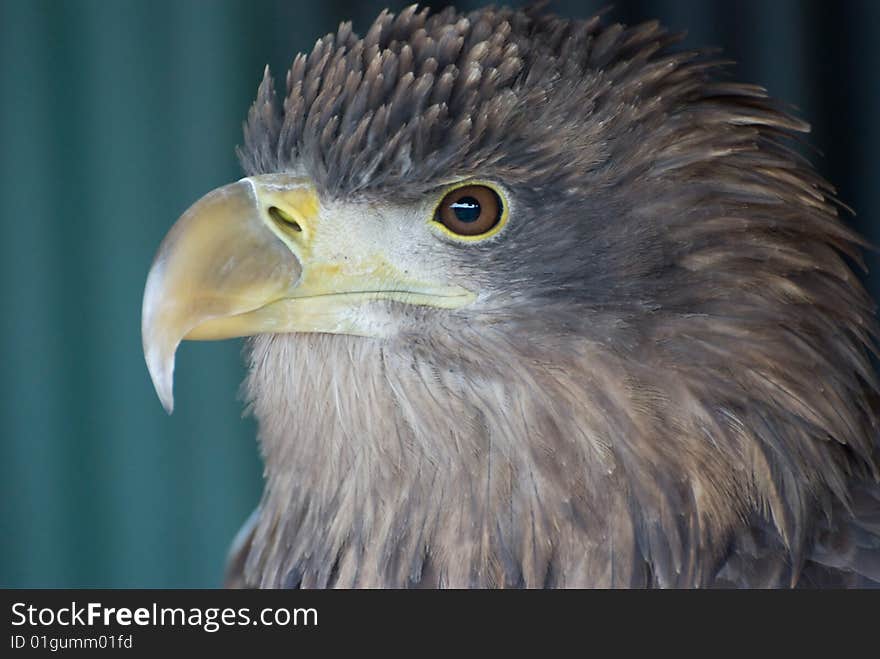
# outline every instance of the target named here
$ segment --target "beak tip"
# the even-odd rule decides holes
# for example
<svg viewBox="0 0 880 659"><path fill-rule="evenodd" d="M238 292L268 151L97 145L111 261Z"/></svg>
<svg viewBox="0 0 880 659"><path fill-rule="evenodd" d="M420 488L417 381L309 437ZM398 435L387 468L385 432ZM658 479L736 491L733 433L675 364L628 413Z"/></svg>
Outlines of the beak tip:
<svg viewBox="0 0 880 659"><path fill-rule="evenodd" d="M158 397L165 411L169 415L173 414L174 404L174 398L171 383L169 382L167 386L164 384L154 380L154 386Z"/></svg>
<svg viewBox="0 0 880 659"><path fill-rule="evenodd" d="M155 391L164 409L169 415L173 413L174 404L173 389L174 353L172 350L170 357L164 358L155 351L147 349L145 355L148 368Z"/></svg>
<svg viewBox="0 0 880 659"><path fill-rule="evenodd" d="M160 395L160 401L162 405L166 412L169 416L173 414L174 404L173 395L170 391L166 396Z"/></svg>

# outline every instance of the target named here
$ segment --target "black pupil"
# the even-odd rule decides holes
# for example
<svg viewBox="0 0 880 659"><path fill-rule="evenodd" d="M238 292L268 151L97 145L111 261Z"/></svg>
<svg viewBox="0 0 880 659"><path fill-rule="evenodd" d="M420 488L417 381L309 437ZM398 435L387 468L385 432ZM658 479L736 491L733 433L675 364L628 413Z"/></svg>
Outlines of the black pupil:
<svg viewBox="0 0 880 659"><path fill-rule="evenodd" d="M477 200L467 195L452 203L451 207L458 220L465 223L470 223L476 221L479 217L481 212L481 208Z"/></svg>

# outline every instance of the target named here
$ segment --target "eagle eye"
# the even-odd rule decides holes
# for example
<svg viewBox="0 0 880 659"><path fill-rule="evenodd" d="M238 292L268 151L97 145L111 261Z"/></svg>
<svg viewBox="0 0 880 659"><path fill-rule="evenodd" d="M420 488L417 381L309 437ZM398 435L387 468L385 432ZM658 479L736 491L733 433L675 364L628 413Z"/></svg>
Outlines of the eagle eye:
<svg viewBox="0 0 880 659"><path fill-rule="evenodd" d="M435 210L434 221L443 227L446 233L458 239L472 240L481 240L497 233L501 228L506 218L506 209L500 193L490 186L483 184L465 184L447 191Z"/></svg>

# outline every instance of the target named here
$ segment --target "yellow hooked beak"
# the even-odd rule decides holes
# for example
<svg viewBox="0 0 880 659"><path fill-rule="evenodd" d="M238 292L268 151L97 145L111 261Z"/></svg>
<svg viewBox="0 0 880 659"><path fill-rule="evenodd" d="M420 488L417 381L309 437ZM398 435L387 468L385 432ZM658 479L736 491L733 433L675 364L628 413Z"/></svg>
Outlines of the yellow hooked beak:
<svg viewBox="0 0 880 659"><path fill-rule="evenodd" d="M147 278L142 309L142 336L146 362L160 400L169 413L173 408L172 388L175 350L182 339L208 340L247 336L261 333L320 332L374 336L382 334L359 310L366 303L380 299L454 309L472 301L475 296L464 288L415 281L382 240L358 240L357 230L323 213L317 193L308 181L285 175L265 175L245 179L210 192L184 213L162 242Z"/></svg>

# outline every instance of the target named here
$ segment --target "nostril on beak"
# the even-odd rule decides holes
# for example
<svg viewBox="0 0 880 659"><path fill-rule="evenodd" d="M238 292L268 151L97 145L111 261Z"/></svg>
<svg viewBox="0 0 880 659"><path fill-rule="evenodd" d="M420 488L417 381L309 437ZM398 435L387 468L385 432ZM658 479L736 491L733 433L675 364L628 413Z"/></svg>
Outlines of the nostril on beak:
<svg viewBox="0 0 880 659"><path fill-rule="evenodd" d="M296 220L283 210L275 206L268 207L268 213L276 223L283 225L297 232L302 232L302 228Z"/></svg>

